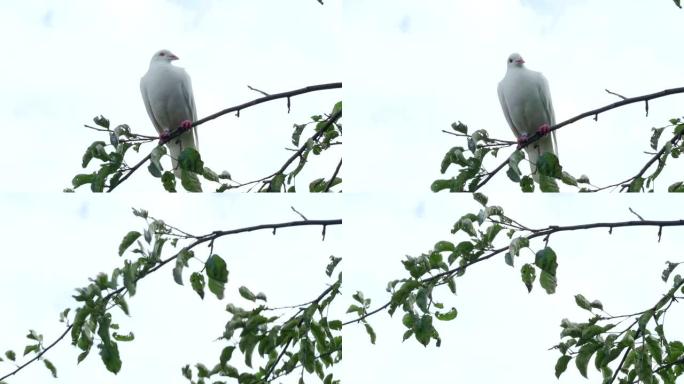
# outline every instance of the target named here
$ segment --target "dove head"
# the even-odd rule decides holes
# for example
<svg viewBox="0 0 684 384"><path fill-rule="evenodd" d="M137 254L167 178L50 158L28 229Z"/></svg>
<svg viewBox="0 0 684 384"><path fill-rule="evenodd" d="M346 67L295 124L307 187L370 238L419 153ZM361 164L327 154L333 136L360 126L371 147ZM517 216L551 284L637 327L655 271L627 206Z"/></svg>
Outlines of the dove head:
<svg viewBox="0 0 684 384"><path fill-rule="evenodd" d="M170 62L178 59L178 57L168 50L164 49L159 51L154 54L151 60L152 63L157 62Z"/></svg>
<svg viewBox="0 0 684 384"><path fill-rule="evenodd" d="M508 68L517 67L523 67L523 66L525 62L521 56L521 55L517 53L514 53L509 56L507 60L507 64Z"/></svg>

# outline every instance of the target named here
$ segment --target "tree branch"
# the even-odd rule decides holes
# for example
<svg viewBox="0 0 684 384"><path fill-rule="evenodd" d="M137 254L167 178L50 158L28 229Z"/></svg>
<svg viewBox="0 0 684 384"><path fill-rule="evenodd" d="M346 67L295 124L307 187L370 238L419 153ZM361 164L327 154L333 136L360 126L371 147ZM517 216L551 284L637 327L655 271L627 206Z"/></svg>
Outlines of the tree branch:
<svg viewBox="0 0 684 384"><path fill-rule="evenodd" d="M203 243L212 242L220 237L242 233L268 229L272 229L274 234L276 229L303 226L315 226L342 225L342 219L333 219L331 220L305 220L268 224L264 224L223 231L215 231L209 234L196 237L196 240L172 256L160 262L153 267L141 273L135 280L136 283L175 259L179 256L181 252L189 250ZM14 375L30 364L37 360L64 338L69 331L74 327L71 323L66 329L63 334L33 358L13 371L1 377L0 381ZM122 293L126 288L123 286L102 297L103 302L107 302L113 297ZM324 294L330 291L325 289Z"/></svg>
<svg viewBox="0 0 684 384"><path fill-rule="evenodd" d="M549 132L551 132L590 116L594 116L594 120L597 120L599 114L626 105L639 102L651 100L674 94L684 93L684 87L679 87L677 88L667 89L662 91L632 98L628 98L605 106L594 110L588 111L557 124L550 127ZM508 163L510 156L498 166L482 181L476 185L472 192L475 192L483 186ZM539 140L542 136L537 132L528 138L528 140L518 149L521 149Z"/></svg>
<svg viewBox="0 0 684 384"><path fill-rule="evenodd" d="M191 127L196 127L204 123L231 112L236 112L239 118L239 112L244 109L266 102L278 99L287 98L288 102L288 114L290 105L289 101L291 97L311 92L338 88L342 88L342 82L331 83L309 86L299 89L291 91L283 92L266 96L232 107L220 111L196 121L192 123ZM119 180L117 184L109 186L107 192L111 192L119 185L127 179L141 166L150 160L151 152L127 171ZM187 130L177 127L164 139L159 141L158 147L172 140Z"/></svg>
<svg viewBox="0 0 684 384"><path fill-rule="evenodd" d="M647 226L665 227L674 226L684 226L684 219L679 220L659 221L649 220L614 222L593 223L569 226L552 226L539 230L532 230L530 235L526 236L528 240L534 238L548 236L554 233L568 231L599 228L609 228ZM435 281L445 277L448 277L463 271L470 266L491 258L505 251L509 250L509 245L500 248L491 250L489 254L478 258L463 265L421 280L420 283L426 283ZM358 318L342 323L345 325L358 322L386 308L391 304L391 300L382 306Z"/></svg>
<svg viewBox="0 0 684 384"><path fill-rule="evenodd" d="M326 185L324 192L329 192L330 189L332 185L340 170L342 164L342 160L341 158L331 178Z"/></svg>

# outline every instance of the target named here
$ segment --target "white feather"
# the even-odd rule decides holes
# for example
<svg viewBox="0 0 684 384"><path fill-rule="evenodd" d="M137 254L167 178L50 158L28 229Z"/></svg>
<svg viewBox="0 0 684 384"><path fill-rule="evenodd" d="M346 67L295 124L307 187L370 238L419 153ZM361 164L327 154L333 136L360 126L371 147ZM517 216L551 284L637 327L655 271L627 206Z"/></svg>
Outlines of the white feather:
<svg viewBox="0 0 684 384"><path fill-rule="evenodd" d="M183 120L197 121L197 116L191 82L190 78L184 69L172 65L171 61L176 59L175 55L166 50L160 50L152 57L148 71L141 79L140 84L141 93L149 117L158 133L169 132L180 126ZM176 175L181 176L176 160L184 148L198 148L198 143L196 127L189 131L184 133L166 144L172 159L172 164Z"/></svg>
<svg viewBox="0 0 684 384"><path fill-rule="evenodd" d="M551 126L555 125L555 117L547 80L541 73L524 68L524 62L519 54L511 54L508 59L508 68L505 76L498 85L498 97L507 122L517 138L524 136L532 136L544 124ZM535 165L539 156L547 152L551 152L557 156L558 154L555 131L544 137L525 148L531 165L531 170L534 180L539 181Z"/></svg>

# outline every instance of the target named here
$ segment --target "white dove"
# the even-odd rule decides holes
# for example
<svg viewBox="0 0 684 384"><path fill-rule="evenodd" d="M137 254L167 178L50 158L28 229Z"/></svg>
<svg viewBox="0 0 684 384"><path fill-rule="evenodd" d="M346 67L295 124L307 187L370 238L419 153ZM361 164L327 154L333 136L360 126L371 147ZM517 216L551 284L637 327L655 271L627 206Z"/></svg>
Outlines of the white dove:
<svg viewBox="0 0 684 384"><path fill-rule="evenodd" d="M179 58L169 51L164 49L157 52L152 56L147 73L141 78L140 85L143 100L148 114L160 137L164 138L173 130L178 127L188 130L165 144L169 150L174 171L177 177L180 177L180 170L177 163L177 159L185 148L193 148L197 149L198 143L196 127L188 131L192 123L197 120L196 110L190 77L183 68L173 66L171 62Z"/></svg>
<svg viewBox="0 0 684 384"><path fill-rule="evenodd" d="M506 119L510 127L520 143L524 143L528 137L537 132L545 136L525 148L530 162L531 172L534 180L538 182L538 175L536 171L536 164L538 157L547 152L558 154L555 132L548 135L550 126L555 125L555 117L547 79L539 72L529 70L523 66L525 62L519 54L513 53L507 58L507 73L498 85L498 97Z"/></svg>

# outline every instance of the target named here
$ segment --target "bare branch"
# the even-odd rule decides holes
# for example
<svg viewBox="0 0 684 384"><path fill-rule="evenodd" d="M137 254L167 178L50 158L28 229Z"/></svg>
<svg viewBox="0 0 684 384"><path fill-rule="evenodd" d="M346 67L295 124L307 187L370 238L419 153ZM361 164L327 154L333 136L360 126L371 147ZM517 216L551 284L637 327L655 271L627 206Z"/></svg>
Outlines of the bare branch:
<svg viewBox="0 0 684 384"><path fill-rule="evenodd" d="M258 89L254 88L249 85L247 85L247 86L250 90L255 91L265 96L269 96L271 95Z"/></svg>

